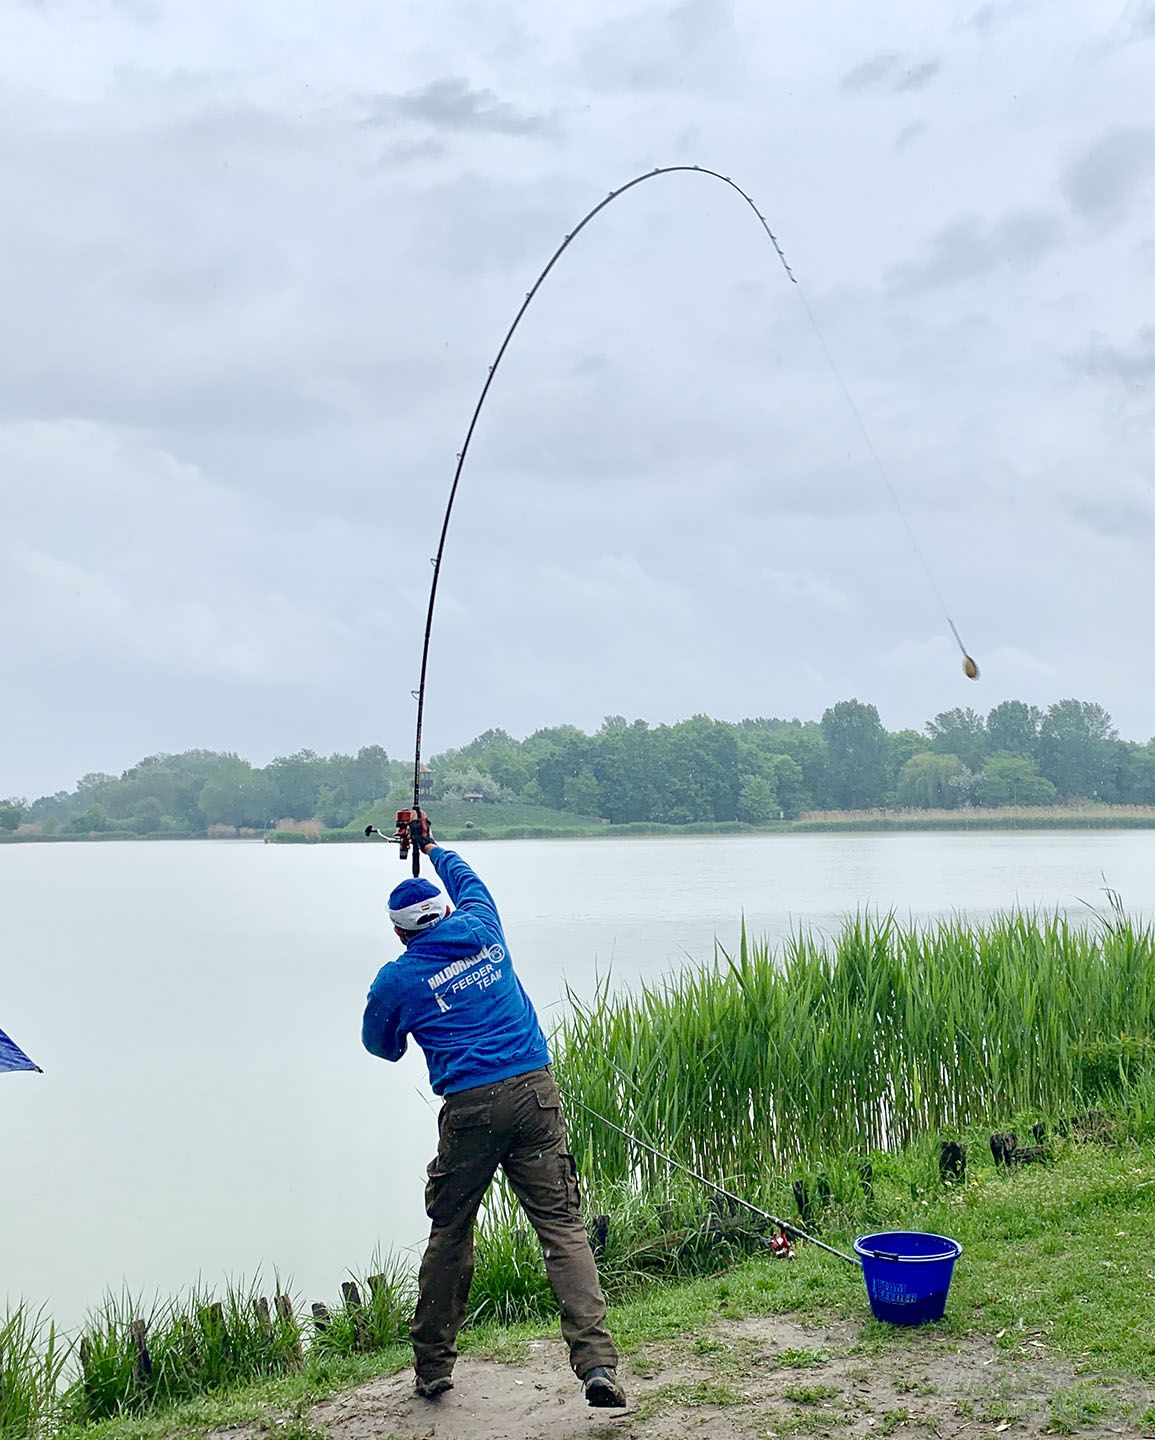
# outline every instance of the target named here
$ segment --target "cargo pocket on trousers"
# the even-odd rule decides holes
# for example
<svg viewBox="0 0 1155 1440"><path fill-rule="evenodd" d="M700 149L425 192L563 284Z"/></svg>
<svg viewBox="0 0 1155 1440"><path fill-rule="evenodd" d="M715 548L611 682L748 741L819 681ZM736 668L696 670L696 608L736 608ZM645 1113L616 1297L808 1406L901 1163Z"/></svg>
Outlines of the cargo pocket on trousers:
<svg viewBox="0 0 1155 1440"><path fill-rule="evenodd" d="M427 1217L436 1225L445 1225L452 1217L452 1197L450 1191L453 1173L439 1168L437 1158L427 1167L427 1182L425 1188L425 1209Z"/></svg>
<svg viewBox="0 0 1155 1440"><path fill-rule="evenodd" d="M558 1158L561 1174L561 1182L567 1209L571 1214L580 1215L581 1196L575 1161L571 1154L560 1152Z"/></svg>
<svg viewBox="0 0 1155 1440"><path fill-rule="evenodd" d="M567 1135L561 1102L555 1091L544 1095L539 1091L535 1091L536 1112L532 1114L533 1138L540 1143L553 1147L564 1147L567 1143Z"/></svg>
<svg viewBox="0 0 1155 1440"><path fill-rule="evenodd" d="M477 1164L493 1145L493 1107L489 1102L484 1102L448 1109L439 1142L438 1162L441 1168L456 1168Z"/></svg>

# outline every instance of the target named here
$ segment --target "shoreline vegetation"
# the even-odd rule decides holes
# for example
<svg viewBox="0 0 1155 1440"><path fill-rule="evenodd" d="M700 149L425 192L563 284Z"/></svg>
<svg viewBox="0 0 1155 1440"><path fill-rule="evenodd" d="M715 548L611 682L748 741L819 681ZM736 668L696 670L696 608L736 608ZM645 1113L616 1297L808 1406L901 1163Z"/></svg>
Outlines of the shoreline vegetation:
<svg viewBox="0 0 1155 1440"><path fill-rule="evenodd" d="M764 1224L678 1176L599 1119L603 1116L768 1210L793 1219L845 1249L855 1233L909 1227L954 1236L964 1247L942 1330L1018 1355L1035 1343L1080 1373L1086 1420L1106 1414L1118 1377L1155 1383L1155 1298L1148 1251L1155 1228L1155 932L1124 914L1115 897L1089 927L1069 924L1060 914L1016 913L977 926L951 920L918 926L858 916L830 940L802 933L777 950L743 936L738 950L658 984L571 1001L554 1039L574 1150L586 1190L586 1212L620 1340L631 1364L652 1344L703 1331L720 1317L795 1312L854 1320L865 1351L902 1357L919 1336L871 1322L860 1275L805 1245L793 1265L771 1258ZM328 1394L409 1363L404 1341L412 1295L412 1269L395 1258L343 1286L339 1304L307 1306L278 1281L263 1292L257 1281L147 1305L130 1296L106 1300L72 1338L25 1306L0 1319L0 1440L152 1440L253 1421L267 1434L319 1440L306 1409ZM507 1194L498 1190L482 1218L466 1348L509 1360L557 1321L538 1251Z"/></svg>
<svg viewBox="0 0 1155 1440"><path fill-rule="evenodd" d="M667 725L610 715L592 735L568 724L544 728L520 740L491 728L465 746L433 755L418 773L421 800L444 839L610 834L736 833L749 830L1137 827L1155 824L1155 741L1122 740L1103 706L1074 699L1057 701L1044 711L1020 701L1003 701L984 716L968 708L942 712L917 730L886 731L875 707L852 698L829 707L818 721L755 716L734 723L699 715ZM304 749L257 767L235 753L200 750L147 756L121 774L87 773L72 790L28 799L0 797L0 838L274 838L280 843L353 840L371 823L391 831L395 812L413 803L413 766L375 745L328 757Z"/></svg>
<svg viewBox="0 0 1155 1440"><path fill-rule="evenodd" d="M958 810L899 810L805 812L795 819L757 825L734 821L705 821L694 824L660 824L641 822L616 825L577 817L564 817L569 823L558 825L550 815L537 825L523 820L504 821L500 806L477 807L467 821L449 807L437 807L436 834L447 842L511 839L551 839L829 833L879 833L909 831L1008 831L1134 829L1155 829L1155 806L1077 804L1068 806L977 808ZM363 826L342 830L288 826L265 835L266 843L346 843L363 838ZM378 812L368 821L384 829L392 824L392 816Z"/></svg>
<svg viewBox="0 0 1155 1440"><path fill-rule="evenodd" d="M518 839L588 839L722 835L931 832L993 832L1155 829L1155 805L1083 804L942 809L807 811L795 819L757 825L734 821L705 821L693 824L628 823L615 825L596 819L526 806L511 807L497 804L430 803L438 837L449 843ZM271 829L215 825L203 831L44 833L31 826L0 832L0 844L116 841L243 840L277 844L327 844L364 842L364 825L370 823L390 832L394 815L376 806L347 827L330 828L315 820L282 820Z"/></svg>

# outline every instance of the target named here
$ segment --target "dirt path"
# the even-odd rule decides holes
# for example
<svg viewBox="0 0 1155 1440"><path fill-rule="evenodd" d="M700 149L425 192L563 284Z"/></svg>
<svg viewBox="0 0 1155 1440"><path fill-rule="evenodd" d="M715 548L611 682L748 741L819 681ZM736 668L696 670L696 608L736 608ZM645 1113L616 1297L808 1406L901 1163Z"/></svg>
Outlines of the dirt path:
<svg viewBox="0 0 1155 1440"><path fill-rule="evenodd" d="M409 1373L378 1380L315 1407L309 1419L333 1440L654 1440L677 1436L708 1436L712 1440L781 1440L794 1436L896 1436L900 1440L949 1440L1004 1435L1009 1439L1070 1432L1085 1437L1155 1435L1145 1410L1155 1399L1138 1387L1077 1377L1034 1336L1009 1353L979 1339L962 1341L931 1329L909 1332L901 1346L872 1344L853 1323L808 1328L788 1318L757 1318L713 1327L696 1337L649 1346L622 1364L631 1404L625 1412L589 1409L569 1368L560 1341L534 1341L521 1364L509 1365L465 1356L458 1362L454 1390L432 1403L416 1399Z"/></svg>

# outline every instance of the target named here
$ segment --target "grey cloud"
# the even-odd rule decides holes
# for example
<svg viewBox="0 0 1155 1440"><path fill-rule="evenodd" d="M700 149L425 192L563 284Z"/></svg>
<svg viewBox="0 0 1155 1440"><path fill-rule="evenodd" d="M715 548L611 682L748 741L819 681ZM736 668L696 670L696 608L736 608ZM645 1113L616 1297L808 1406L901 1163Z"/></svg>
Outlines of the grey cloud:
<svg viewBox="0 0 1155 1440"><path fill-rule="evenodd" d="M158 21L162 14L160 7L154 0L106 0L107 8L130 20L144 23ZM76 12L82 8L73 0L17 0L17 7L54 17L69 11Z"/></svg>
<svg viewBox="0 0 1155 1440"><path fill-rule="evenodd" d="M971 30L986 35L1011 20L1027 7L1019 0L1005 0L1005 3L997 3L997 0L990 0L981 5L959 26L960 29Z"/></svg>
<svg viewBox="0 0 1155 1440"><path fill-rule="evenodd" d="M925 259L896 267L890 272L889 283L893 289L907 292L928 289L986 275L1002 265L1018 268L1027 267L1063 243L1063 224L1058 217L1046 211L1017 211L990 225L971 218L957 222L941 230L933 237Z"/></svg>
<svg viewBox="0 0 1155 1440"><path fill-rule="evenodd" d="M1123 15L1123 24L1126 38L1133 40L1142 40L1155 37L1155 0L1133 0Z"/></svg>
<svg viewBox="0 0 1155 1440"><path fill-rule="evenodd" d="M68 198L56 213L40 205L15 206L0 237L0 291L11 345L0 350L0 418L82 419L154 429L201 449L231 433L235 443L266 436L259 474L277 468L270 452L279 441L369 415L397 424L418 415L458 362L427 330L431 292L394 283L391 277L445 261L436 294L449 304L481 275L543 251L558 226L558 207L539 181L525 206L518 185L460 177L450 191L440 186L411 193L381 171L376 139L355 125L352 109L326 112L310 125L235 103L203 105L198 97L157 113L136 103L133 125L114 107L99 116L44 105L24 107L21 146L0 146L0 189L16 195L44 187ZM392 213L406 225L381 229L384 186ZM337 177L343 165L361 177L348 191ZM5 104L0 130L15 133Z"/></svg>
<svg viewBox="0 0 1155 1440"><path fill-rule="evenodd" d="M658 91L671 88L713 90L731 78L742 53L734 22L732 0L684 0L670 8L647 8L619 17L587 34L579 51L579 62L584 82L599 90Z"/></svg>
<svg viewBox="0 0 1155 1440"><path fill-rule="evenodd" d="M1084 374L1115 379L1131 387L1143 386L1155 379L1155 326L1146 326L1139 331L1133 344L1126 346L1108 343L1103 337L1096 337L1083 353L1072 361L1073 368Z"/></svg>
<svg viewBox="0 0 1155 1440"><path fill-rule="evenodd" d="M877 54L844 74L840 83L842 89L849 91L872 89L887 86L899 61L898 55L891 52Z"/></svg>
<svg viewBox="0 0 1155 1440"><path fill-rule="evenodd" d="M1149 542L1150 533L1155 526L1155 487L1141 474L1129 469L1108 464L1097 469L1093 489L1079 491L1072 489L1068 496L1070 513L1077 523L1083 523L1100 535L1135 540L1141 536ZM1150 356L1151 367L1155 372L1155 345ZM1148 342L1155 342L1155 329L1148 332Z"/></svg>
<svg viewBox="0 0 1155 1440"><path fill-rule="evenodd" d="M917 91L925 88L942 68L942 60L935 58L915 62L895 52L880 52L847 72L840 81L841 90L848 92L878 92L899 93Z"/></svg>
<svg viewBox="0 0 1155 1440"><path fill-rule="evenodd" d="M375 98L368 124L386 124L396 121L414 122L438 131L460 134L498 134L512 136L540 136L554 133L557 128L556 118L523 111L501 99L490 89L474 89L463 77L446 76L417 89L400 95L385 94Z"/></svg>
<svg viewBox="0 0 1155 1440"><path fill-rule="evenodd" d="M895 149L902 149L927 130L926 122L916 121L908 124L901 129L895 139Z"/></svg>
<svg viewBox="0 0 1155 1440"><path fill-rule="evenodd" d="M1155 173L1155 130L1137 127L1118 127L1105 133L1067 167L1062 180L1062 188L1073 210L1085 219L1113 226L1127 217L1139 187Z"/></svg>
<svg viewBox="0 0 1155 1440"><path fill-rule="evenodd" d="M601 0L568 13L513 0L384 9L343 0L327 8L164 4L155 27L109 20L113 1L51 0L45 16L0 3L0 313L0 594L21 701L0 714L1 792L45 789L151 751L210 743L253 755L381 741L404 754L429 554L469 411L510 318L547 254L632 156L712 158L781 214L848 382L947 594L965 596L967 638L987 633L1014 694L1032 655L1079 665L1091 694L1153 727L1155 679L1133 664L1151 601L1150 532L1075 510L1108 476L1144 468L1152 340L1115 327L1151 285L1155 233L1136 194L1105 272L1049 264L1049 249L1086 231L1054 190L1058 167L1112 126L1149 125L1137 51L1104 46L1080 69L1080 107L1096 119L1071 147L1059 83L1110 20L1069 5L1048 46L1028 43L1037 11L999 0L948 42L887 41L886 14L840 68L893 48L842 93L826 36L806 8L733 7L724 0ZM889 721L917 722L957 701L927 685L964 686L908 546L809 325L757 226L719 186L679 176L636 192L567 253L511 346L472 449L438 622L433 750L500 722L516 733L559 719L597 724L606 708L668 719L698 709L816 713L842 694L865 693ZM1010 30L998 82L1050 100L1017 130L1013 172L1034 189L991 199L1007 107L990 104L996 24ZM1111 332L1076 375L1051 344L1062 323ZM907 259L907 285L959 284L899 304L874 283L879 268ZM828 111L796 130L790 107L826 86ZM554 107L583 142L552 164ZM525 563L524 585L503 584L511 553ZM706 604L691 597L704 567L715 581ZM1061 579L1077 570L1100 581L1075 593ZM1015 305L995 306L988 292L1014 285ZM846 184L848 168L866 166L870 185Z"/></svg>
<svg viewBox="0 0 1155 1440"><path fill-rule="evenodd" d="M942 67L942 61L935 59L916 64L904 70L894 82L891 88L896 92L914 91L923 89L939 72Z"/></svg>
<svg viewBox="0 0 1155 1440"><path fill-rule="evenodd" d="M996 25L1001 16L1001 8L994 3L987 3L982 5L964 22L966 27L986 33Z"/></svg>
<svg viewBox="0 0 1155 1440"><path fill-rule="evenodd" d="M1083 502L1072 507L1072 515L1100 534L1108 536L1134 537L1138 531L1151 531L1155 526L1155 509L1149 496L1144 504L1127 503L1112 500Z"/></svg>
<svg viewBox="0 0 1155 1440"><path fill-rule="evenodd" d="M401 140L387 146L381 155L380 166L387 168L399 165L417 164L438 159L447 154L447 147L443 142L430 137L410 141Z"/></svg>

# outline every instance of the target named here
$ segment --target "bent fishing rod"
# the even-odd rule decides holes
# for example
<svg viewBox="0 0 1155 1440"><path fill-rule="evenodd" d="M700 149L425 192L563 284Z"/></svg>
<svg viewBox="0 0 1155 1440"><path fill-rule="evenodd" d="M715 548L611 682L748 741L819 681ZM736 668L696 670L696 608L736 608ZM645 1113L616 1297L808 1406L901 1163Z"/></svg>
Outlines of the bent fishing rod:
<svg viewBox="0 0 1155 1440"><path fill-rule="evenodd" d="M491 364L469 422L462 447L458 454L435 555L427 609L418 687L412 693L417 703L412 809L397 811L395 835L390 836L367 825L365 837L373 833L400 846L400 859L412 858L412 874L419 875L422 834L428 832L421 809L421 760L427 677L433 622L445 548L458 489L475 430L499 368L524 315L559 260L586 227L613 202L636 187L662 176L683 173L706 177L727 186L745 202L763 229L788 280L796 289L804 309L865 442L866 449L893 504L960 651L965 675L971 680L978 678L979 667L966 649L899 498L811 308L770 224L752 197L730 177L706 167L694 165L660 166L630 179L594 205L564 237L524 297Z"/></svg>

